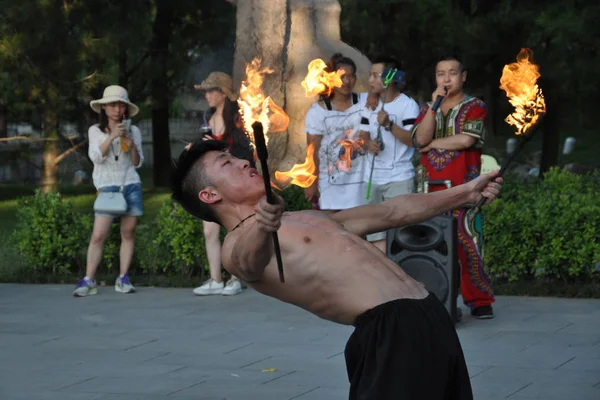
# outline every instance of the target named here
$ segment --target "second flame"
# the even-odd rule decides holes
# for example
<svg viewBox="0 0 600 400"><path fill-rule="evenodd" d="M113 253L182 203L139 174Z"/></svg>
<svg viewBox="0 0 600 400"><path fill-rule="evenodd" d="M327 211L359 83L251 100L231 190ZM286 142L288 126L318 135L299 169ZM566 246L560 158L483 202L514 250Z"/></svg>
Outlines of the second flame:
<svg viewBox="0 0 600 400"><path fill-rule="evenodd" d="M308 64L308 72L304 80L301 84L305 90L307 97L318 95L322 95L329 96L335 87L341 87L343 83L341 78L344 72L340 70L330 72L324 71L327 67L326 63L320 59L315 59Z"/></svg>
<svg viewBox="0 0 600 400"><path fill-rule="evenodd" d="M265 74L270 74L275 71L267 67L261 67L261 60L257 57L250 63L246 65L246 78L242 83L238 102L245 130L250 137L251 141L254 143L252 124L257 121L262 122L266 142L268 145L268 137L265 135L269 132L281 132L286 130L289 124L289 117L280 106L274 103L270 96L266 98L262 87Z"/></svg>
<svg viewBox="0 0 600 400"><path fill-rule="evenodd" d="M510 103L515 107L515 111L507 117L505 121L517 128L517 135L526 134L531 127L536 124L539 119L546 111L546 105L541 89L537 86L537 81L540 76L538 65L532 63L533 53L530 49L522 49L517 56L517 62L506 65L503 70L502 76L500 80L500 88L505 91Z"/></svg>

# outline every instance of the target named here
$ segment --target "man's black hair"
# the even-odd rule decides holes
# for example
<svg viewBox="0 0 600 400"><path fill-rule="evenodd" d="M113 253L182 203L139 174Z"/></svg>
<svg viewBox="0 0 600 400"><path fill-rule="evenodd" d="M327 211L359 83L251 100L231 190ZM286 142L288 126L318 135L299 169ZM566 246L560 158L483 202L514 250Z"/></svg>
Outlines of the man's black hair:
<svg viewBox="0 0 600 400"><path fill-rule="evenodd" d="M459 63L460 71L461 73L467 70L464 62L463 59L457 54L453 53L451 54L446 54L442 56L437 60L436 65L440 62L445 61L456 61Z"/></svg>
<svg viewBox="0 0 600 400"><path fill-rule="evenodd" d="M401 70L402 66L401 62L397 59L393 57L389 56L378 56L373 58L372 64L383 64L384 68L388 68Z"/></svg>
<svg viewBox="0 0 600 400"><path fill-rule="evenodd" d="M171 180L172 188L172 199L178 203L188 212L192 215L205 221L212 222L221 223L219 219L210 204L202 202L198 197L199 192L212 184L205 175L204 171L203 158L208 152L215 151L221 152L228 148L228 144L224 142L215 140L207 140L193 143L189 149L183 151L176 162L174 162Z"/></svg>

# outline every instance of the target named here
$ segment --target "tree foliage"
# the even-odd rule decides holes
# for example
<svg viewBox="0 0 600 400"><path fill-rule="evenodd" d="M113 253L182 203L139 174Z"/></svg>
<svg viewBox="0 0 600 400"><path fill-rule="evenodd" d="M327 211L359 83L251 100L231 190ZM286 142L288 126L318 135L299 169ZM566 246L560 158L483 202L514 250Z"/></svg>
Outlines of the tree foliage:
<svg viewBox="0 0 600 400"><path fill-rule="evenodd" d="M168 120L170 116L169 105L185 83L192 59L225 39L234 31L234 8L226 2L154 0L38 0L34 1L0 0L0 100L10 105L8 119L20 121L31 121L38 127L43 126L46 138L60 137L59 124L62 120L78 122L82 131L97 118L88 107L89 100L100 97L105 86L112 84L120 84L128 89L132 98L142 106L142 115L149 116L146 110L151 109L154 132L154 165L157 172L168 169L170 162ZM44 159L43 186L55 187L58 168L56 161L59 151L57 144L53 139L46 147ZM154 183L161 187L167 184L164 174L156 173Z"/></svg>
<svg viewBox="0 0 600 400"><path fill-rule="evenodd" d="M596 90L600 76L595 67L599 61L600 25L595 22L600 16L600 4L595 0L549 1L483 0L384 0L375 2L367 0L342 0L342 38L368 55L377 54L389 54L403 60L403 67L408 72L412 92L430 93L433 88L433 65L440 55L456 53L462 56L469 70L468 89L482 96L484 86L491 84L497 89L503 66L513 61L520 48L529 46L534 52L535 60L540 66L546 89L555 92L561 99L561 105L577 116L580 124L584 123L584 115L599 96ZM495 90L493 100L499 101L501 106L507 106L503 94Z"/></svg>
<svg viewBox="0 0 600 400"><path fill-rule="evenodd" d="M168 120L172 114L171 105L179 93L190 88L189 69L198 56L231 39L235 32L235 7L225 1L168 0L0 0L0 104L7 104L8 120L28 121L38 128L44 127L46 137L60 137L60 121L77 122L82 131L97 118L88 107L89 100L99 97L106 85L116 83L126 87L142 109L140 117L152 117L154 137L154 162L156 171L164 171L170 162ZM511 107L498 87L503 66L513 61L520 48L529 46L534 52L536 61L541 67L543 88L553 115L573 128L584 126L590 119L586 117L600 96L595 89L600 82L600 76L595 67L599 63L600 25L595 22L600 15L600 4L593 0L546 1L518 0L340 0L342 7L342 39L368 55L389 54L401 59L409 78L409 92L420 100L428 98L433 86L433 67L437 58L444 53L459 53L465 61L469 72L467 89L474 94L483 97L490 109L492 128L510 129L501 121ZM545 147L556 150L558 130L550 135ZM48 145L48 166L57 158L57 146ZM46 183L51 185L57 168L45 168ZM155 184L166 185L165 177L156 172Z"/></svg>

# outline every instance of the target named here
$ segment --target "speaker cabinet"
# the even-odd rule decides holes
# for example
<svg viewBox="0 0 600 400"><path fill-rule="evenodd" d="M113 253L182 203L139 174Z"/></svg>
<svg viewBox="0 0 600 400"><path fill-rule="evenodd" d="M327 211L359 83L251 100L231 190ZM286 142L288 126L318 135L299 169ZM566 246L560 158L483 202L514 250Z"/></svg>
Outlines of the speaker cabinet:
<svg viewBox="0 0 600 400"><path fill-rule="evenodd" d="M460 275L457 252L457 222L452 216L442 215L417 225L393 229L387 232L387 256L397 264L409 275L418 281L423 283L428 291L436 296L444 305L455 322L459 321L461 316L457 307L457 299L460 282Z"/></svg>

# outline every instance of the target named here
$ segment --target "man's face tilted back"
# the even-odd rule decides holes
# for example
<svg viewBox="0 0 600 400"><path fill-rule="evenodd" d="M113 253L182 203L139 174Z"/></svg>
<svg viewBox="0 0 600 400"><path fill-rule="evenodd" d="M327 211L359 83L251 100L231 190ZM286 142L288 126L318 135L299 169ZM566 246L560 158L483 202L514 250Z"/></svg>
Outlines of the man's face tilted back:
<svg viewBox="0 0 600 400"><path fill-rule="evenodd" d="M223 203L228 204L255 203L265 194L263 179L254 168L251 168L250 163L246 160L236 158L226 151L210 151L204 155L201 161L203 163L204 173L208 180L212 185L201 190L198 195L200 200L208 204L212 204Z"/></svg>
<svg viewBox="0 0 600 400"><path fill-rule="evenodd" d="M436 82L438 86L442 86L448 88L448 95L455 95L462 92L464 83L468 72L464 71L459 61L455 60L446 60L438 62L435 73Z"/></svg>

